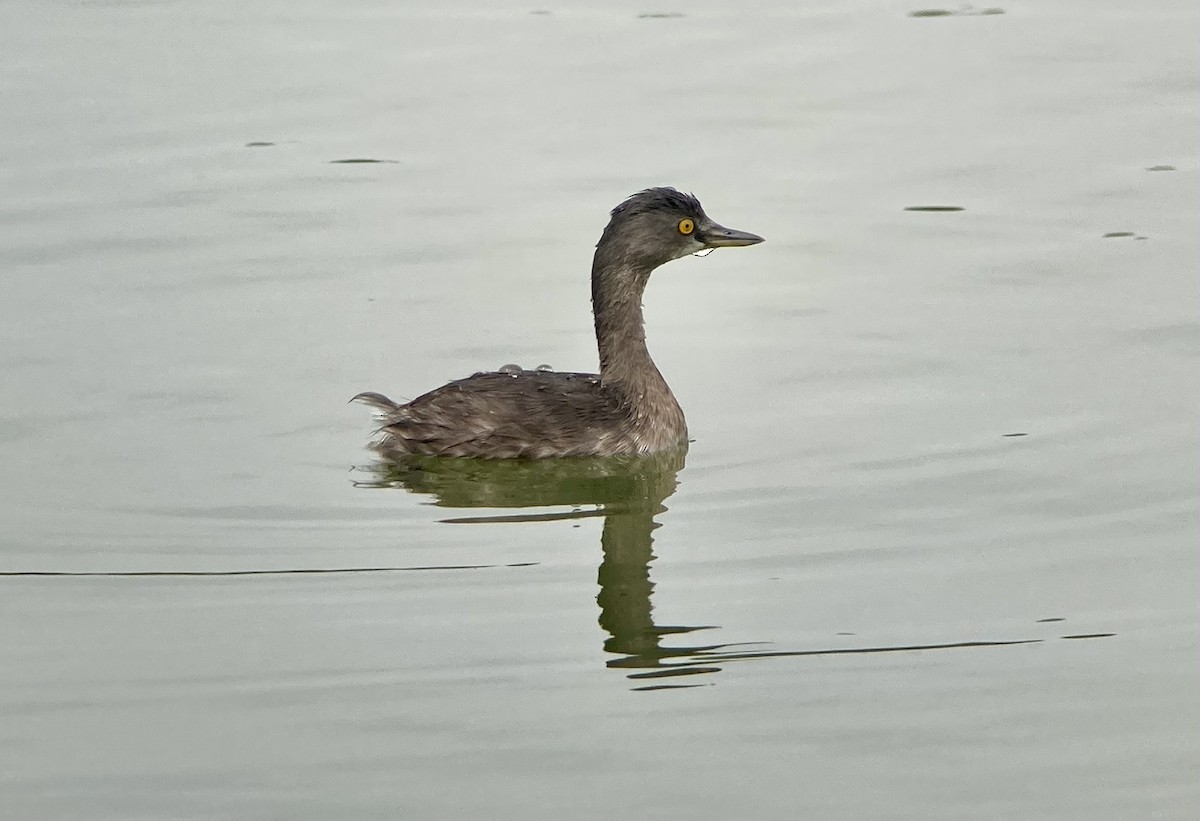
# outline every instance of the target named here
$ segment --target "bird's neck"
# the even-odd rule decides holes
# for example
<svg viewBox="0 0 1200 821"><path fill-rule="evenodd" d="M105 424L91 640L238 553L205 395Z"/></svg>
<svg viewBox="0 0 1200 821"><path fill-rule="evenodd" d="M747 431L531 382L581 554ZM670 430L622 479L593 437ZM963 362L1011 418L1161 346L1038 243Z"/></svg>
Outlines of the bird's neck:
<svg viewBox="0 0 1200 821"><path fill-rule="evenodd" d="M657 372L646 345L642 302L651 269L625 259L611 257L601 246L596 252L592 273L592 299L601 377L607 383L635 383L648 374Z"/></svg>
<svg viewBox="0 0 1200 821"><path fill-rule="evenodd" d="M684 416L674 396L650 356L645 340L642 301L646 284L655 265L614 251L602 238L595 255L592 274L592 299L600 363L601 384L619 398L629 414L639 445L653 451L676 446L686 442L687 432Z"/></svg>
<svg viewBox="0 0 1200 821"><path fill-rule="evenodd" d="M603 245L596 252L592 274L592 298L602 383L617 389L634 405L663 403L678 408L669 388L655 365L646 346L642 302L645 288L654 267L628 258L613 257Z"/></svg>

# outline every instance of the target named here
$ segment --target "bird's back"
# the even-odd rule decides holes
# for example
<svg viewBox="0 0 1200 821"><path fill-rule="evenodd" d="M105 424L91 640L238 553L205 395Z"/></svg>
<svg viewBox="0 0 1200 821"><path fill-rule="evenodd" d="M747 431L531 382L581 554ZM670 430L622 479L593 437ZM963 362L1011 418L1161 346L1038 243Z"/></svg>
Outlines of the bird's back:
<svg viewBox="0 0 1200 821"><path fill-rule="evenodd" d="M672 397L670 402L679 420L647 429L620 391L604 385L597 374L539 371L484 372L450 383L402 405L377 394L361 394L358 398L378 408L383 425L373 447L384 456L409 454L490 458L541 458L567 456L605 456L651 452L685 443L687 437L682 415Z"/></svg>

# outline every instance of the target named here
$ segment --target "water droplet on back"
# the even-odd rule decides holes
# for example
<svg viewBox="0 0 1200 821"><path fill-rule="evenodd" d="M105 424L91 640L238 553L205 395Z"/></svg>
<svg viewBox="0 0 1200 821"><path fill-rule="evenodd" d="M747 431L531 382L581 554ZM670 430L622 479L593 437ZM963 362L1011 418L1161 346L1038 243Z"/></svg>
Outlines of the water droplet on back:
<svg viewBox="0 0 1200 821"><path fill-rule="evenodd" d="M553 371L553 367L548 364L539 364L535 370L539 372L549 372Z"/></svg>
<svg viewBox="0 0 1200 821"><path fill-rule="evenodd" d="M519 365L511 363L502 366L498 369L498 373L509 375L515 377L520 375L524 369Z"/></svg>

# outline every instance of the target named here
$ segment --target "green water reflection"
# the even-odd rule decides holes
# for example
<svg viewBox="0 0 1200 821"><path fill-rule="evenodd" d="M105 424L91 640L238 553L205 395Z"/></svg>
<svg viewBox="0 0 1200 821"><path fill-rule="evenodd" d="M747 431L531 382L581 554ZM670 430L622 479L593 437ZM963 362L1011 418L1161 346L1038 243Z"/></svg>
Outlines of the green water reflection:
<svg viewBox="0 0 1200 821"><path fill-rule="evenodd" d="M791 649L764 648L762 643L665 644L665 637L714 629L720 625L659 625L653 617L653 532L661 523L655 519L668 511L664 503L676 490L687 452L682 450L654 456L541 460L484 460L414 456L398 462L377 463L362 469L369 479L356 482L361 487L395 487L433 497L436 506L465 509L487 508L490 512L441 520L451 524L496 524L602 517L601 562L597 572L599 623L608 635L603 644L609 668L624 670L644 690L698 686L681 678L719 672L724 664L757 659L809 656L870 654L1040 644L1045 638L1023 637L988 641L970 640L914 644ZM1110 632L1060 638L1106 638ZM534 510L521 513L495 513L505 509Z"/></svg>
<svg viewBox="0 0 1200 821"><path fill-rule="evenodd" d="M659 625L654 622L652 598L655 586L650 574L656 517L666 512L664 501L675 491L687 452L682 449L653 456L526 461L518 460L496 461L418 457L372 467L373 480L364 484L402 487L412 492L432 496L438 506L456 508L525 509L554 508L558 510L533 513L471 516L444 520L451 523L528 522L600 516L604 521L601 537L602 559L597 573L599 624L608 634L603 650L612 655L607 666L635 671L630 678L643 679L685 676L719 671L704 654L718 651L726 645L665 646L663 637L709 629L716 625Z"/></svg>

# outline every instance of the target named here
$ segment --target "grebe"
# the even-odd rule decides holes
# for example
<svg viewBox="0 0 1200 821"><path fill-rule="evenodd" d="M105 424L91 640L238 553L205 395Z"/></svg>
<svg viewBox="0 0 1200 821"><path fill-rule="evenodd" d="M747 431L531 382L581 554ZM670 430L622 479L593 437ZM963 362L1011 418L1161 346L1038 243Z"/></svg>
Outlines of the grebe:
<svg viewBox="0 0 1200 821"><path fill-rule="evenodd" d="M666 186L640 191L616 206L596 248L592 270L592 299L600 366L599 374L558 372L505 367L500 372L483 372L452 382L402 405L379 393L362 393L353 398L376 408L382 425L371 447L385 457L428 455L496 459L651 454L687 445L687 430L683 411L651 358L645 343L642 297L652 270L680 257L717 248L755 245L764 238L718 225L706 215L696 197Z"/></svg>

